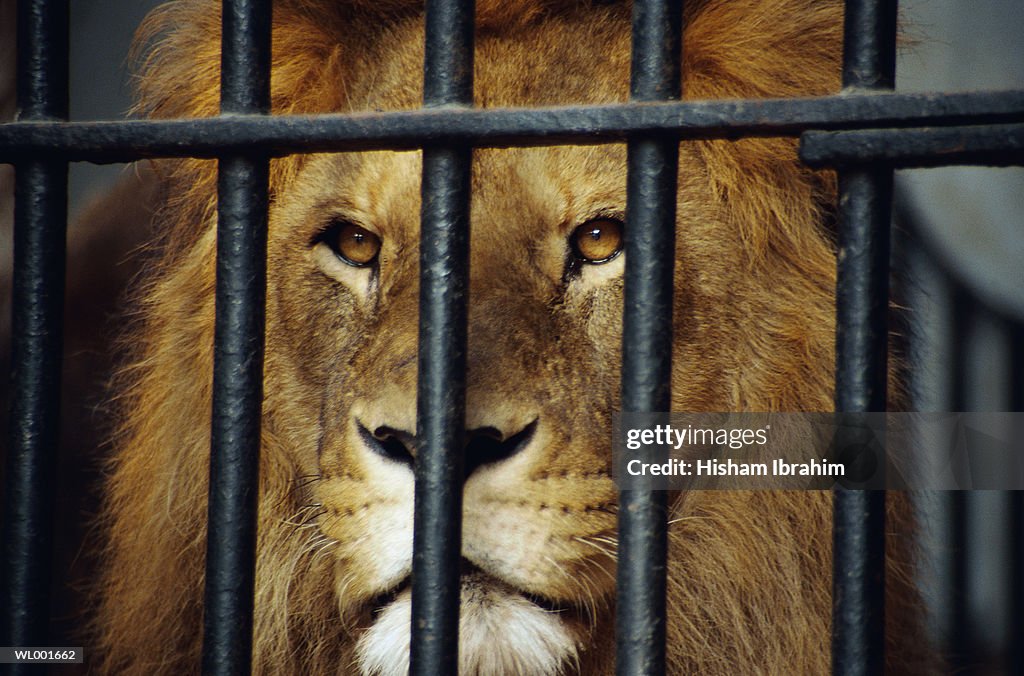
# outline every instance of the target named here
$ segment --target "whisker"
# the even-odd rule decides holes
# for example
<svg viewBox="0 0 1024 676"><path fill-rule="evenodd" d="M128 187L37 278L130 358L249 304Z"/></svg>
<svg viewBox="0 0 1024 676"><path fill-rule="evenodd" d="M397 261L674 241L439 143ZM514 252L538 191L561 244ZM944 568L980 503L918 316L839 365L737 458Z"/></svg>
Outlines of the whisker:
<svg viewBox="0 0 1024 676"><path fill-rule="evenodd" d="M285 524L298 528L309 528L316 527L318 519L328 512L327 508L319 505L305 507L301 509L290 518L283 520Z"/></svg>
<svg viewBox="0 0 1024 676"><path fill-rule="evenodd" d="M713 518L708 516L692 515L687 515L670 519L666 524L671 525L687 521L701 521L710 520Z"/></svg>
<svg viewBox="0 0 1024 676"><path fill-rule="evenodd" d="M597 550L610 558L615 559L615 553L611 550L601 544L601 543L593 541L588 536L573 536L573 540L587 545Z"/></svg>

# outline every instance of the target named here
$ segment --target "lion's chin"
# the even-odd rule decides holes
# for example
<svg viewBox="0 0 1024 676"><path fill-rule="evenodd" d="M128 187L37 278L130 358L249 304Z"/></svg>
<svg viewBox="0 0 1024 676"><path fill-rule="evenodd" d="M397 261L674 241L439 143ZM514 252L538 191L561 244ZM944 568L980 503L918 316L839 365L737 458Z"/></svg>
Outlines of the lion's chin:
<svg viewBox="0 0 1024 676"><path fill-rule="evenodd" d="M578 647L581 636L576 622L559 612L543 608L517 592L488 578L470 574L462 581L459 644L459 673L482 676L514 674L560 674L578 664ZM409 669L411 610L411 590L405 589L378 614L372 626L363 633L356 646L358 666L364 676L407 676Z"/></svg>

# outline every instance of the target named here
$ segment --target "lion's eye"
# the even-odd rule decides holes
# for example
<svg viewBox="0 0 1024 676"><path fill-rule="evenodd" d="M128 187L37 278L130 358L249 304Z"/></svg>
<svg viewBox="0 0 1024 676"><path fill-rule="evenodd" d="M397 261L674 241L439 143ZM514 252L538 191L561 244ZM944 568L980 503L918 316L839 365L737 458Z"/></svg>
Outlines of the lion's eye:
<svg viewBox="0 0 1024 676"><path fill-rule="evenodd" d="M357 267L367 267L375 262L381 249L381 240L377 235L355 224L346 222L339 222L323 234L323 240L333 251L340 258L347 264Z"/></svg>
<svg viewBox="0 0 1024 676"><path fill-rule="evenodd" d="M598 218L589 221L577 227L570 236L570 240L574 253L579 260L591 264L601 264L610 261L620 253L623 243L623 222L610 218Z"/></svg>

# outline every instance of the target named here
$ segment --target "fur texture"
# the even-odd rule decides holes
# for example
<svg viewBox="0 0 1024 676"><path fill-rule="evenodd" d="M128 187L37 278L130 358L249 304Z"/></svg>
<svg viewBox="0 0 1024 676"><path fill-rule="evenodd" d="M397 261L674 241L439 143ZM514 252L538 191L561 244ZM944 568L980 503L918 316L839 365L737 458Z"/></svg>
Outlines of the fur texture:
<svg viewBox="0 0 1024 676"><path fill-rule="evenodd" d="M407 464L380 456L359 430L414 430L418 276L419 152L291 156L272 162L263 444L261 461L254 670L287 673L401 673L408 636L407 580L411 566L412 474ZM467 429L489 428L506 439L534 424L529 442L508 460L482 465L465 484L462 664L464 673L611 673L617 495L609 475L611 414L618 406L623 258L567 272L569 233L592 217L621 217L625 206L625 148L606 146L475 151ZM187 160L162 165L171 197L162 224L161 259L142 291L133 357L118 386L121 415L106 509L109 543L95 630L105 673L175 673L197 669L200 639L213 329L215 163ZM687 142L680 145L673 398L673 410L831 410L835 257L828 230L833 177L800 166L792 139ZM826 673L829 667L831 495L813 492L701 492L682 496L673 505L669 583L669 657L672 673ZM273 104L274 113L412 109L421 101L422 21L419 3L280 0L274 3ZM482 107L614 102L628 99L629 6L572 1L478 1L476 104ZM706 0L687 3L683 88L688 99L830 94L838 89L842 3L816 0ZM144 27L140 110L157 118L217 114L219 2L179 0L157 10ZM924 648L906 567L910 561L903 507L894 505L889 632L893 669L914 669ZM338 222L356 222L384 242L376 269L350 267L325 248L324 236Z"/></svg>

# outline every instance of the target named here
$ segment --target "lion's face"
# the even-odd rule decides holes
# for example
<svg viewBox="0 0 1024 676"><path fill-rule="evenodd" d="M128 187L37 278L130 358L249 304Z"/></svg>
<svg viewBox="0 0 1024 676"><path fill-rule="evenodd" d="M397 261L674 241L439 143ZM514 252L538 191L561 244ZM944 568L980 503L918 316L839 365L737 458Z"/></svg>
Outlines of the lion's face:
<svg viewBox="0 0 1024 676"><path fill-rule="evenodd" d="M617 494L609 473L611 414L618 406L624 254L619 252L625 201L625 147L617 145L475 151L473 169L466 454L463 536L463 667L472 674L487 660L547 673L572 660L596 620L604 621L614 586L614 539ZM284 429L304 423L291 446L303 474L320 477L308 489L308 500L322 508L317 524L337 562L337 591L342 609L369 627L358 644L363 669L398 673L407 658L413 518L413 467L415 456L421 153L380 152L319 156L309 162L271 216L269 330L276 337L268 359L269 416ZM529 94L533 83L573 100L605 101L623 98L629 77L625 63L608 64L608 55L628 53L627 21L619 34L608 34L571 46L557 45L540 30L514 43L483 37L478 48L477 97L502 104L537 103ZM412 48L381 53L382 71L403 74L386 87L356 80L348 87L364 89L369 109L414 106L419 95L419 53ZM558 58L561 49L573 55L574 64Z"/></svg>
<svg viewBox="0 0 1024 676"><path fill-rule="evenodd" d="M564 150L481 151L475 156L473 197L463 542L466 565L465 614L479 613L495 634L482 633L477 649L492 651L516 631L548 636L558 654L531 656L550 670L573 650L584 612L602 609L615 579L608 544L614 532L616 492L609 476L610 415L617 405L623 254L597 265L580 260L570 241L580 226L613 229L624 208L623 148ZM404 585L411 571L416 412L419 192L419 153L377 153L369 156L320 157L300 179L303 207L281 204L288 215L273 243L288 250L273 274L282 276L273 301L286 341L270 363L300 386L305 396L281 403L288 415L317 423L296 450L305 473L321 475L310 491L311 501L324 507L319 529L337 544L339 594L347 611L368 604L386 608L365 640L367 652L384 648L397 657L395 643L407 640L409 595ZM358 268L339 256L336 232L357 223L380 240L376 263ZM379 636L385 627L404 638Z"/></svg>
<svg viewBox="0 0 1024 676"><path fill-rule="evenodd" d="M603 617L614 585L613 542L616 492L609 475L610 418L617 405L624 255L618 253L625 199L625 148L612 146L475 151L473 170L466 460L463 535L463 666L473 674L487 662L542 673L572 661L594 618ZM274 416L315 422L293 448L304 472L321 478L310 486L310 500L324 509L317 521L337 560L337 591L344 614L374 611L358 646L362 668L397 674L406 661L409 627L416 416L420 192L421 156L417 151L319 156L308 164L273 216L271 246L271 329L286 336L267 361ZM477 88L480 98L509 97L507 63L529 63L528 79L549 76L534 53L544 36L536 35L537 43L481 44ZM402 72L402 80L381 91L366 84L371 109L416 104L419 54L390 51L383 55L385 71ZM604 71L605 44L577 57L588 64L577 75L598 83L592 95L605 100L622 96L626 73ZM280 401L273 397L277 382L288 382L302 394Z"/></svg>

